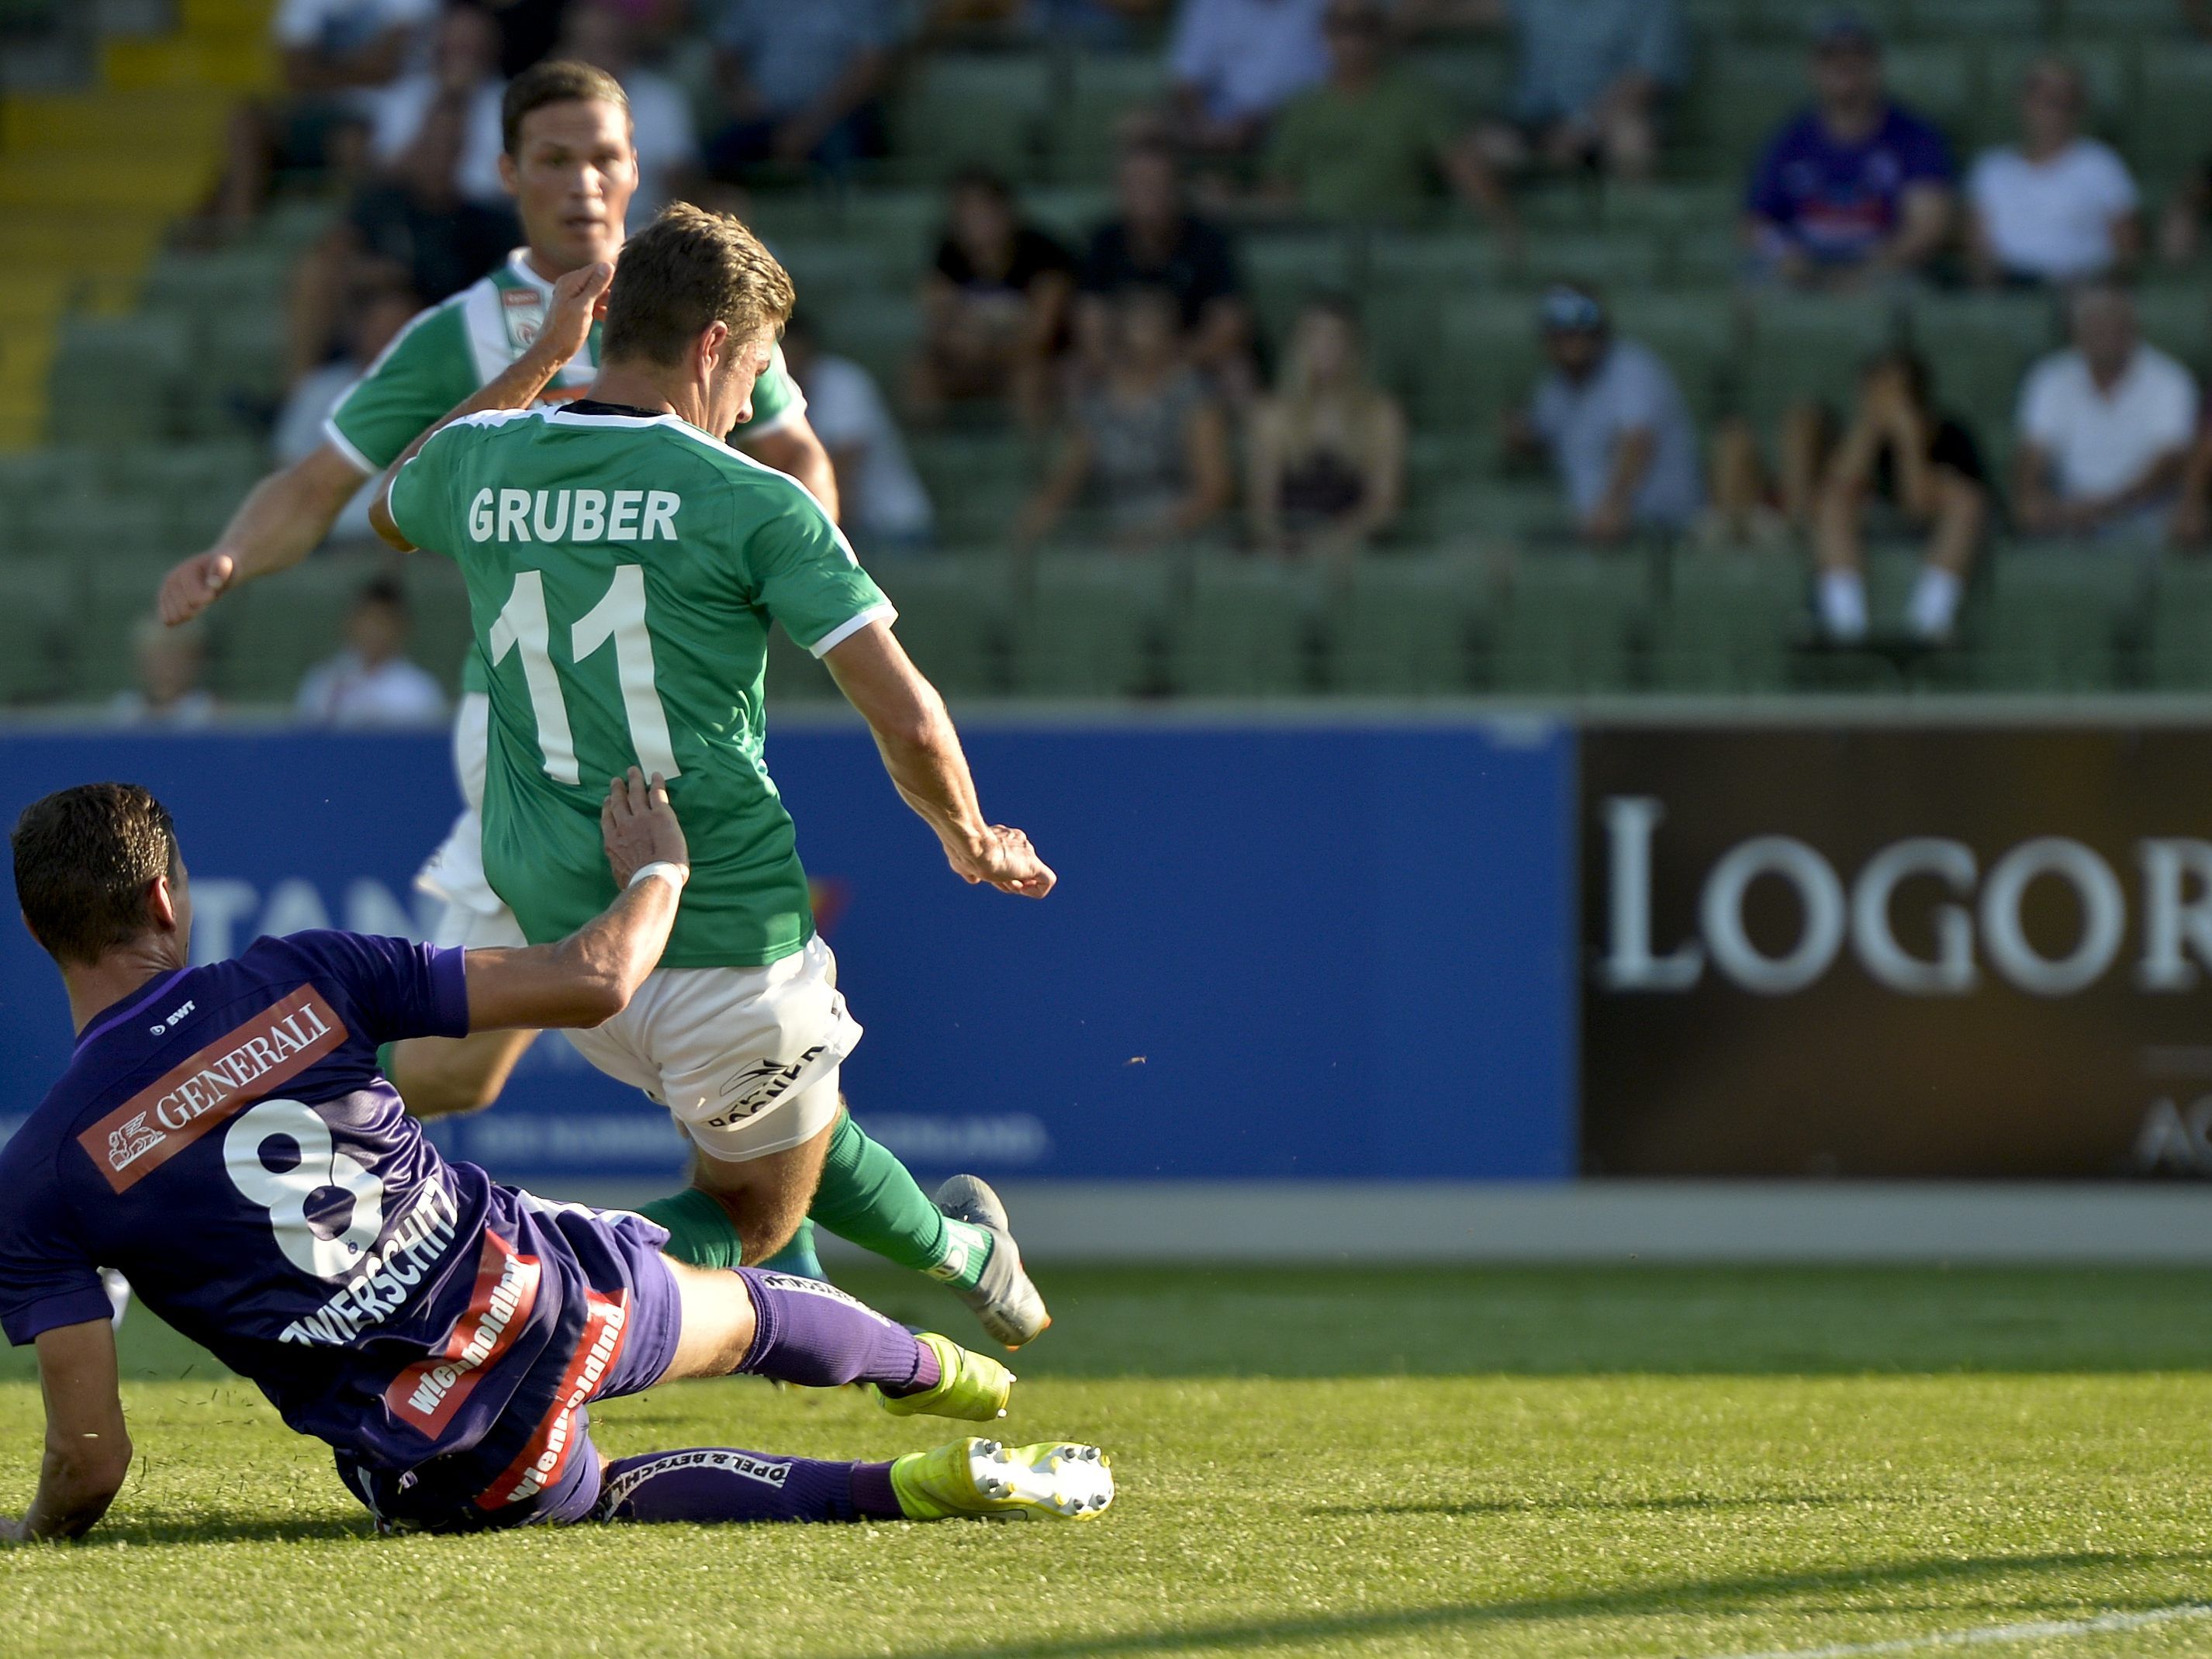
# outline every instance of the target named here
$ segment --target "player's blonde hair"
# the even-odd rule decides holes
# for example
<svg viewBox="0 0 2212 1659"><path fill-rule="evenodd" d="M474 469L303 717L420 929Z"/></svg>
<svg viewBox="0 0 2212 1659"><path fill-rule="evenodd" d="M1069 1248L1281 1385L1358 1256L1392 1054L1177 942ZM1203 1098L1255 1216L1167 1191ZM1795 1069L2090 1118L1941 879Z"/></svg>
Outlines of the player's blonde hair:
<svg viewBox="0 0 2212 1659"><path fill-rule="evenodd" d="M606 301L603 353L607 359L642 358L666 368L680 364L692 342L717 319L741 339L765 327L780 331L793 309L796 296L788 273L754 234L736 218L678 202L665 209L643 232L625 243Z"/></svg>

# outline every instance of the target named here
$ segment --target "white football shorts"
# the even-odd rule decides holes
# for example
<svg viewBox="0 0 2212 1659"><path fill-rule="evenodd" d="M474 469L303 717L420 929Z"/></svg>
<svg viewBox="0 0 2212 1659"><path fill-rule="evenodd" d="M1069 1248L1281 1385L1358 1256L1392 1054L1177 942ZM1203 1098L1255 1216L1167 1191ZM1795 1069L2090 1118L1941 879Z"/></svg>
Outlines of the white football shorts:
<svg viewBox="0 0 2212 1659"><path fill-rule="evenodd" d="M835 955L817 935L801 951L765 968L666 969L651 975L623 1014L596 1029L562 1033L593 1066L667 1106L702 1153L724 1162L747 1162L804 1144L834 1121L839 1105L839 1068L862 1034L836 988ZM416 887L446 902L431 942L446 948L521 947L528 943L512 912L489 886L483 871L481 810L488 757L489 698L481 693L463 697L453 728L453 761L465 805L447 838L417 873Z"/></svg>
<svg viewBox="0 0 2212 1659"><path fill-rule="evenodd" d="M801 951L767 967L660 969L651 975L624 1012L596 1029L566 1031L569 1042L598 1069L664 1103L702 1154L724 1162L748 1162L806 1143L834 1122L838 1109L840 1066L863 1034L836 988L835 956L817 934Z"/></svg>

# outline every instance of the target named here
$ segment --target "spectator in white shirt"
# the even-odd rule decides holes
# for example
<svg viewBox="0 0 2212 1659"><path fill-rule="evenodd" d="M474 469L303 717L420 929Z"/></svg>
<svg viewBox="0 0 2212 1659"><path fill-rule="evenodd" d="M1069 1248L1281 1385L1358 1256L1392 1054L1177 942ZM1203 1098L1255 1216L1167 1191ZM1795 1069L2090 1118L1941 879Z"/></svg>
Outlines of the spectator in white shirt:
<svg viewBox="0 0 2212 1659"><path fill-rule="evenodd" d="M1272 116L1294 95L1322 83L1328 76L1330 59L1322 24L1328 0L1184 0L1168 51L1169 66L1173 85L1173 118L1179 142L1194 151L1222 155L1250 153L1259 143Z"/></svg>
<svg viewBox="0 0 2212 1659"><path fill-rule="evenodd" d="M278 0L270 23L281 67L284 91L277 100L243 102L233 113L226 143L226 165L214 207L217 219L235 228L251 221L266 198L272 173L278 170L325 172L349 179L365 165L364 128L373 118L379 94L422 58L439 0Z"/></svg>
<svg viewBox="0 0 2212 1659"><path fill-rule="evenodd" d="M501 38L499 26L489 12L470 4L456 4L441 16L431 64L398 81L378 96L370 142L371 157L380 167L392 168L414 144L429 112L441 103L455 108L460 116L462 141L453 180L458 195L469 201L504 206L507 199L501 179L498 161L504 148L500 106L506 84L499 71Z"/></svg>
<svg viewBox="0 0 2212 1659"><path fill-rule="evenodd" d="M2089 536L2146 539L2160 535L2197 429L2199 399L2194 380L2181 364L2140 339L2134 303L2124 289L2098 283L2078 291L2069 308L2074 348L2047 357L2029 371L2021 400L2016 508L2021 530L2034 536Z"/></svg>
<svg viewBox="0 0 2212 1659"><path fill-rule="evenodd" d="M702 155L690 100L675 82L640 63L637 50L637 21L611 0L589 0L571 7L565 16L562 54L613 74L628 96L641 180L629 210L629 228L640 229L672 200L696 200Z"/></svg>
<svg viewBox="0 0 2212 1659"><path fill-rule="evenodd" d="M346 648L307 674L296 699L295 714L305 723L341 729L404 728L442 725L448 714L447 697L436 679L404 656L410 621L404 592L395 580L379 578L362 586L343 623Z"/></svg>
<svg viewBox="0 0 2212 1659"><path fill-rule="evenodd" d="M271 441L272 459L281 467L295 464L325 442L323 422L343 394L350 388L419 309L416 295L405 287L393 285L371 289L355 296L348 354L311 371L295 384L277 418ZM329 534L333 541L372 539L367 512L377 478L368 478L339 514Z"/></svg>
<svg viewBox="0 0 2212 1659"><path fill-rule="evenodd" d="M109 705L109 717L118 725L176 730L198 729L210 725L216 716L216 699L198 684L204 666L205 637L204 626L197 621L171 629L155 616L142 618L132 630L131 643L138 686L118 692Z"/></svg>
<svg viewBox="0 0 2212 1659"><path fill-rule="evenodd" d="M2078 70L2061 58L2039 59L2026 73L2021 94L2021 143L1988 150L1978 160L1966 185L1970 210L1968 252L1974 276L1980 283L2068 283L2124 269L2139 258L2144 239L2138 191L2125 164L2110 147L2080 133L2087 92Z"/></svg>
<svg viewBox="0 0 2212 1659"><path fill-rule="evenodd" d="M897 426L873 377L858 362L822 351L811 322L801 313L789 321L782 340L787 364L805 397L807 417L828 453L835 471L845 528L864 550L918 550L928 545L933 526L933 506L911 463Z"/></svg>

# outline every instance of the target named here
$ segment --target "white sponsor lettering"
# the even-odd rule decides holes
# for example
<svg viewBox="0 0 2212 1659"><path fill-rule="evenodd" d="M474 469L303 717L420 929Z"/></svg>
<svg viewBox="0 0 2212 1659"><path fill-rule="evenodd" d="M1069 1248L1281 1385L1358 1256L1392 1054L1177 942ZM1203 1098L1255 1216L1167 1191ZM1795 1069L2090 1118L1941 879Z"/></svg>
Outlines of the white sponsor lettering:
<svg viewBox="0 0 2212 1659"><path fill-rule="evenodd" d="M1914 997L1966 995L1982 984L1984 966L2016 990L2046 999L2075 995L2107 976L2124 949L2130 919L2128 893L2111 863L2091 846L2065 836L2033 837L1996 857L1984 877L1975 850L1959 841L1910 836L1879 849L1850 881L1820 849L1790 836L1752 836L1723 854L1709 870L1699 890L1697 935L1659 946L1652 912L1653 847L1665 808L1650 797L1607 799L1599 810L1607 843L1608 909L1604 951L1593 972L1605 989L1645 994L1686 993L1703 981L1708 965L1741 988L1761 995L1793 995L1820 981L1847 951L1878 985ZM2212 963L2212 841L2152 837L2138 842L2142 945L2134 979L2144 991L2176 994L2194 988ZM1795 936L1778 950L1753 941L1746 918L1747 896L1757 884L1778 881L1792 889L1798 916ZM2079 931L2063 951L2030 938L2026 918L2031 890L2054 882L2069 890ZM1932 884L1940 896L1921 911L1933 942L1924 956L1907 950L1896 933L1895 910L1908 884L1923 895Z"/></svg>
<svg viewBox="0 0 2212 1659"><path fill-rule="evenodd" d="M474 542L592 542L604 539L641 543L678 538L676 520L683 505L680 494L665 490L574 489L529 490L487 487L478 491L469 506L468 532Z"/></svg>
<svg viewBox="0 0 2212 1659"><path fill-rule="evenodd" d="M383 1324L410 1299L415 1285L442 1259L454 1241L459 1221L457 1202L443 1179L422 1188L388 1231L379 1249L364 1257L349 1279L314 1313L290 1322L280 1334L281 1340L307 1345L343 1346L356 1339L362 1329Z"/></svg>

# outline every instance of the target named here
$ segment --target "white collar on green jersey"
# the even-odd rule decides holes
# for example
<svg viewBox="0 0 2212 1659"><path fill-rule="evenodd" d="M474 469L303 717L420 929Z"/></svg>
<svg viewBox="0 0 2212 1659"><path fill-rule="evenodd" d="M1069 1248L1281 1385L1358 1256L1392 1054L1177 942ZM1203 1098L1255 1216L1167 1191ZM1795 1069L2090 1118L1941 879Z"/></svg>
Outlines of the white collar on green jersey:
<svg viewBox="0 0 2212 1659"><path fill-rule="evenodd" d="M507 264L511 274L537 290L550 304L553 290L553 283L539 276L529 262L529 248L526 246L513 249L507 257Z"/></svg>

